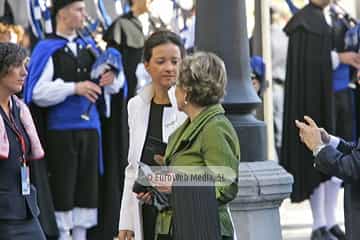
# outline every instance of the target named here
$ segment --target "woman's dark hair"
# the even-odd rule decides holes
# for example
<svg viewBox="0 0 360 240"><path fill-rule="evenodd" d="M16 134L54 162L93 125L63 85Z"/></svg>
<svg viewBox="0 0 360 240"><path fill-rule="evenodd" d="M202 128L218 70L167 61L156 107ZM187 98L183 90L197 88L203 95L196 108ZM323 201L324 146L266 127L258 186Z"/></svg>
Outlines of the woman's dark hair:
<svg viewBox="0 0 360 240"><path fill-rule="evenodd" d="M17 44L11 43L0 43L0 77L2 77L6 75L9 71L11 67L16 67L21 65L26 58L27 54L26 50Z"/></svg>
<svg viewBox="0 0 360 240"><path fill-rule="evenodd" d="M151 34L149 38L145 41L143 58L144 57L144 62L149 62L152 56L152 52L153 48L157 47L157 46L165 44L170 43L174 44L179 47L181 54L182 59L185 55L185 49L182 41L180 37L180 36L173 32L166 30L160 30Z"/></svg>

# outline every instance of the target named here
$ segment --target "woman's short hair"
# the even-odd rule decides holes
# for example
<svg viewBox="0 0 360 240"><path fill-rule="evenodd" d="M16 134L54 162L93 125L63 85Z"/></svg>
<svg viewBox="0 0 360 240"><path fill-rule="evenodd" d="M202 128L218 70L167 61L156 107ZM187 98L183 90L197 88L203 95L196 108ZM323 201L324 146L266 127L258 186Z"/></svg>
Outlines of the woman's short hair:
<svg viewBox="0 0 360 240"><path fill-rule="evenodd" d="M2 77L6 75L9 71L11 67L13 67L20 66L26 58L27 54L26 50L17 44L11 43L0 43L0 77Z"/></svg>
<svg viewBox="0 0 360 240"><path fill-rule="evenodd" d="M218 103L222 100L226 92L227 76L224 62L215 54L207 52L198 52L193 55L185 58L180 65L178 78L177 81L177 85L185 90L187 94L186 100L199 106L206 106Z"/></svg>
<svg viewBox="0 0 360 240"><path fill-rule="evenodd" d="M183 43L183 42L180 37L180 36L173 32L166 30L161 30L155 32L149 36L149 38L145 41L144 48L144 52L143 56L145 62L149 62L152 56L152 52L153 48L157 47L157 46L169 43L171 43L179 47L181 54L182 59L185 55L185 49Z"/></svg>

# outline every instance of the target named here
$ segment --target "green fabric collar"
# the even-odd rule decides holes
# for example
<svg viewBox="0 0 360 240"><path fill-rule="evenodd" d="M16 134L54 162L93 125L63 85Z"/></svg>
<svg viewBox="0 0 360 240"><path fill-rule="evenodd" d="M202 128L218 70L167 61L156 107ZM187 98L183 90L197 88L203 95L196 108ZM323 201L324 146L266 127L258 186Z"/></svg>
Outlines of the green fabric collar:
<svg viewBox="0 0 360 240"><path fill-rule="evenodd" d="M189 118L184 122L174 134L173 139L176 139L176 143L175 141L174 144L170 145L166 155L169 156L173 155L178 149L182 142L189 142L193 140L207 123L214 117L218 115L219 115L226 113L221 104L216 104L210 106L205 109L204 109L191 123Z"/></svg>

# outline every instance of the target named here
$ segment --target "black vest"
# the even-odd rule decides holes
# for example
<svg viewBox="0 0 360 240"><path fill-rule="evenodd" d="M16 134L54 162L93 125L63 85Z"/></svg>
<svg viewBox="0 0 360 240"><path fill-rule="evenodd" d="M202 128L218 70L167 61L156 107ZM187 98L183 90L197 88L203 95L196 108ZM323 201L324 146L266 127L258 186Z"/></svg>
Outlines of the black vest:
<svg viewBox="0 0 360 240"><path fill-rule="evenodd" d="M9 120L2 109L0 109L0 113L5 123L6 131L10 146L9 157L5 160L0 160L0 220L15 219L19 220L31 217L37 217L39 214L39 210L37 206L36 193L35 187L31 186L31 195L23 196L21 192L21 181L20 168L21 164L19 158L22 156L21 145L15 133L12 129ZM28 155L30 148L30 142L28 137L20 120L20 110L13 100L12 114L15 122L18 129L25 138L27 148L26 155Z"/></svg>
<svg viewBox="0 0 360 240"><path fill-rule="evenodd" d="M52 59L53 57L54 73L53 80L60 78L67 82L78 82L87 80L91 80L90 77L91 67L95 60L90 51L85 48L78 45L77 51L79 55L75 56L69 47L66 44L64 47L58 50L53 54Z"/></svg>

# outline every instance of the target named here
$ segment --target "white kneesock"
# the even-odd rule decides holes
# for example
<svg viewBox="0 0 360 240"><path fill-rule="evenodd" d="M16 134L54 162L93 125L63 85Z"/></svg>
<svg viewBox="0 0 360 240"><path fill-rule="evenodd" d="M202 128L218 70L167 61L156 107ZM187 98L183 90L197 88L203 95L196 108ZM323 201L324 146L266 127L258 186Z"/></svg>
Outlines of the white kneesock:
<svg viewBox="0 0 360 240"><path fill-rule="evenodd" d="M73 240L86 240L86 228L82 227L79 227L77 226L73 228L72 233Z"/></svg>
<svg viewBox="0 0 360 240"><path fill-rule="evenodd" d="M66 230L60 230L59 228L59 240L71 240L70 231Z"/></svg>
<svg viewBox="0 0 360 240"><path fill-rule="evenodd" d="M314 191L309 200L312 212L313 220L313 230L317 229L321 227L325 227L327 225L326 223L325 208L324 204L325 198L325 187L324 183L321 183Z"/></svg>
<svg viewBox="0 0 360 240"><path fill-rule="evenodd" d="M74 228L73 227L72 215L72 211L55 211L55 215L57 224L59 231L59 240L71 240L70 229Z"/></svg>
<svg viewBox="0 0 360 240"><path fill-rule="evenodd" d="M330 228L337 224L336 217L336 210L338 202L338 194L341 187L341 185L342 181L336 177L332 177L329 181L325 182L325 213L326 217L327 227Z"/></svg>

